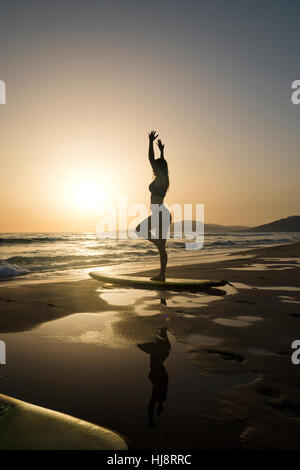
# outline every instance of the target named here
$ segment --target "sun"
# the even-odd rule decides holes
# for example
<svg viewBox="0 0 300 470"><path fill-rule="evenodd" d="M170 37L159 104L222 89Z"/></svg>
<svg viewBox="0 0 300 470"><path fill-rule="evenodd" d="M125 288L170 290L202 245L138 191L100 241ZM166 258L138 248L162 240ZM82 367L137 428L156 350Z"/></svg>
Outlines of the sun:
<svg viewBox="0 0 300 470"><path fill-rule="evenodd" d="M90 182L84 182L80 183L75 192L74 197L74 201L78 207L83 209L94 208L100 208L108 203L107 193L105 189L101 184L89 181Z"/></svg>
<svg viewBox="0 0 300 470"><path fill-rule="evenodd" d="M74 210L75 209L87 213L87 212L100 213L110 205L111 201L111 191L106 182L92 177L85 177L81 177L73 178L68 189L69 200Z"/></svg>

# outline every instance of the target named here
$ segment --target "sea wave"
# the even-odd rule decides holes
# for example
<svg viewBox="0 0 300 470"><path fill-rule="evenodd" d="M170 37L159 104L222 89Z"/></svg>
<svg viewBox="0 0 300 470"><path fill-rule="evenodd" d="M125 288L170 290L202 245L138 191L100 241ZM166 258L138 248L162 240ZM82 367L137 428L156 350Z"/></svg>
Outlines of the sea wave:
<svg viewBox="0 0 300 470"><path fill-rule="evenodd" d="M29 273L30 271L21 267L17 265L7 264L0 262L0 278L10 278L12 277L24 275Z"/></svg>
<svg viewBox="0 0 300 470"><path fill-rule="evenodd" d="M20 276L29 273L29 278L47 278L51 276L61 275L62 271L70 272L87 268L112 265L129 262L139 262L143 259L148 261L158 256L157 248L144 239L132 240L119 240L111 239L99 240L94 233L14 233L2 233L0 237L0 278ZM205 253L210 254L226 252L239 249L246 249L277 244L292 242L300 239L300 233L236 233L222 234L205 234ZM170 239L167 243L170 260L176 259L180 256L191 256L196 255L200 252L186 252L186 242L191 243L190 239Z"/></svg>
<svg viewBox="0 0 300 470"><path fill-rule="evenodd" d="M34 237L26 238L28 237L21 238L23 237L19 238L8 237L6 238L0 237L0 245L13 245L26 244L24 245L37 243L41 244L42 243L47 243L65 241L69 241L67 238L63 237Z"/></svg>
<svg viewBox="0 0 300 470"><path fill-rule="evenodd" d="M245 238L241 239L236 239L235 241L231 240L221 240L210 242L205 242L205 248L214 247L237 247L254 246L274 244L286 243L290 242L294 240L294 238L277 238L262 238L254 240Z"/></svg>
<svg viewBox="0 0 300 470"><path fill-rule="evenodd" d="M238 244L230 240L226 240L224 241L218 241L207 243L205 243L205 246L207 247L211 247L234 246Z"/></svg>
<svg viewBox="0 0 300 470"><path fill-rule="evenodd" d="M61 264L70 265L76 263L80 264L84 264L89 261L98 262L102 260L114 258L110 255L105 254L97 257L78 255L72 255L68 256L64 255L42 256L15 256L5 259L5 262L12 264L17 264L23 266L31 266L38 265L36 266L46 265Z"/></svg>
<svg viewBox="0 0 300 470"><path fill-rule="evenodd" d="M89 266L97 264L104 264L116 262L116 253L112 252L94 256L90 255L66 255L58 254L60 255L32 256L14 256L7 258L2 261L10 265L24 266L29 269L35 270L38 268L43 268L48 267L50 268L62 266ZM158 251L150 248L149 249L137 251L123 250L117 254L118 259L129 258L138 258L142 256L156 255Z"/></svg>

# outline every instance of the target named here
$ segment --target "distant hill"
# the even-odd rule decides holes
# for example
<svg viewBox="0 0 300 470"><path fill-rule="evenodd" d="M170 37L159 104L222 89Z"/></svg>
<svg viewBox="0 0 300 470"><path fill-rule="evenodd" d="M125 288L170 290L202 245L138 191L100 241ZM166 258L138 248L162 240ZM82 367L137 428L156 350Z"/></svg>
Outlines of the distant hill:
<svg viewBox="0 0 300 470"><path fill-rule="evenodd" d="M205 233L220 233L243 232L300 232L300 216L292 216L282 219L266 224L260 225L255 227L239 226L225 226L217 224L205 224ZM180 230L183 222L179 221L171 224L171 232L173 232L175 227ZM192 224L192 229L195 231L196 223L193 219Z"/></svg>
<svg viewBox="0 0 300 470"><path fill-rule="evenodd" d="M291 216L286 218L278 220L275 221L267 224L257 226L250 229L249 231L254 232L300 232L300 216Z"/></svg>
<svg viewBox="0 0 300 470"><path fill-rule="evenodd" d="M224 233L237 232L248 231L250 227L242 226L225 226L217 224L205 224L205 233ZM182 222L180 221L171 224L171 232L173 232L174 228L178 229L180 230L182 226ZM196 223L193 219L192 224L192 230L195 230L196 226Z"/></svg>

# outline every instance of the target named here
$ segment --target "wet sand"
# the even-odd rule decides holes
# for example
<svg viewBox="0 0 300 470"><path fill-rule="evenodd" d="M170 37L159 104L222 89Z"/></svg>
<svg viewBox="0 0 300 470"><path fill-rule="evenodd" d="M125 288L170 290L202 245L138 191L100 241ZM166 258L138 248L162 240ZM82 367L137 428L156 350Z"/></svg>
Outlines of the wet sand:
<svg viewBox="0 0 300 470"><path fill-rule="evenodd" d="M93 279L69 282L15 285L7 283L0 285L0 338L7 343L7 365L1 365L0 392L23 400L70 414L117 431L126 437L130 448L220 449L225 448L299 448L300 437L300 367L291 363L291 343L300 337L300 243L252 250L214 263L200 263L201 255L197 255L199 262L182 266L169 266L169 277L229 280L233 285L200 293L150 292L119 288L107 289ZM148 276L154 271L144 271L138 274ZM158 417L159 401L164 408Z"/></svg>

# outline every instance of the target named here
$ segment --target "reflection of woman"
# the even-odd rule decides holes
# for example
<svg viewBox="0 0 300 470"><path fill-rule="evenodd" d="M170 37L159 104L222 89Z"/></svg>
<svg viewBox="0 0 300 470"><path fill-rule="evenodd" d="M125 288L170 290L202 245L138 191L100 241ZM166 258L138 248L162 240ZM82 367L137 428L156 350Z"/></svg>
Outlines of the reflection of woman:
<svg viewBox="0 0 300 470"><path fill-rule="evenodd" d="M159 416L163 410L163 402L166 400L168 387L168 375L163 363L169 355L170 349L170 342L167 335L167 328L161 328L159 334L159 339L151 343L138 344L139 349L149 354L150 354L150 369L149 378L153 385L152 394L148 407L148 412L149 424L151 427L155 426L154 417L156 402L157 406L156 412Z"/></svg>
<svg viewBox="0 0 300 470"><path fill-rule="evenodd" d="M154 178L149 187L151 194L151 209L152 215L139 224L136 229L137 233L146 238L157 246L160 256L160 274L150 279L153 280L165 281L165 274L167 263L166 240L168 233L171 217L170 213L163 203L167 191L169 186L168 166L164 156L164 146L160 139L157 144L160 151L160 158L155 159L153 144L158 136L154 130L149 133L149 158L154 174ZM150 232L155 231L155 234Z"/></svg>

